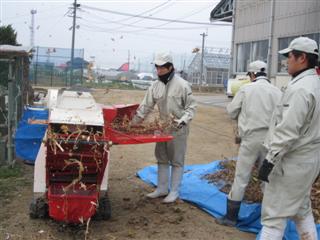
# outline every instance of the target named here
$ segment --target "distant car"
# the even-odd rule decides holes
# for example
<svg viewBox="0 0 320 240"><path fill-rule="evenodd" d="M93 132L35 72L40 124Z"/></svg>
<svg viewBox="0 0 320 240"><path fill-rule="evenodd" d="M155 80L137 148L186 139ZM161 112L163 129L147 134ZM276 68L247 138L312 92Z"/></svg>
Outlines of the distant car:
<svg viewBox="0 0 320 240"><path fill-rule="evenodd" d="M231 98L235 96L236 92L240 89L240 87L251 82L249 78L247 77L241 77L243 78L228 79L227 90L226 95Z"/></svg>
<svg viewBox="0 0 320 240"><path fill-rule="evenodd" d="M132 79L131 82L133 86L133 87L145 90L149 88L155 79L154 78L152 73L139 73L138 75L138 79Z"/></svg>

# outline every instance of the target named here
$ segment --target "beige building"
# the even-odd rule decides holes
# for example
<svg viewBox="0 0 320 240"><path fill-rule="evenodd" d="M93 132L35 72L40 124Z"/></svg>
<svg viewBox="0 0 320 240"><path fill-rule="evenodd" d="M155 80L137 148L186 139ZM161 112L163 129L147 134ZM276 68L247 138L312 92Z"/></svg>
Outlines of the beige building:
<svg viewBox="0 0 320 240"><path fill-rule="evenodd" d="M234 75L245 75L248 63L255 60L262 60L268 62L268 68L269 75L273 83L280 87L286 84L289 78L286 72L286 61L282 56L278 54L279 50L287 47L291 40L299 36L306 36L320 42L320 0L223 0L212 10L210 18L213 21L218 19L234 23L233 24L232 48L231 55L230 74Z"/></svg>

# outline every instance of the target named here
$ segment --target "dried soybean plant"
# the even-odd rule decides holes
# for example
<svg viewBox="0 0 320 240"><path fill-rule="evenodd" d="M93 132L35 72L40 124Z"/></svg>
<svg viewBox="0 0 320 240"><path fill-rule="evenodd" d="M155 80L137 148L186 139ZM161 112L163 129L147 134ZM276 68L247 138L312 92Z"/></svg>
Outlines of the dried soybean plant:
<svg viewBox="0 0 320 240"><path fill-rule="evenodd" d="M78 177L72 180L70 184L63 188L63 191L66 193L72 187L73 189L78 182L81 188L86 189L85 185L81 181L83 173L86 169L82 161L84 153L80 153L79 159L73 158L75 152L79 155L78 151L80 141L91 146L90 151L92 154L93 161L95 161L97 170L100 170L102 162L103 154L106 154L107 149L104 145L102 154L98 149L99 146L106 143L99 142L103 135L103 133L99 131L95 131L92 127L88 130L85 125L60 125L58 131L56 131L49 126L47 136L47 140L51 149L56 156L58 148L62 152L68 151L68 159L64 159L64 167L60 170L63 171L69 166L73 165L77 165L78 171ZM64 150L63 145L65 148Z"/></svg>
<svg viewBox="0 0 320 240"><path fill-rule="evenodd" d="M221 186L220 191L221 191L227 194L230 192L232 184L234 179L236 166L236 161L227 159L228 160L221 161L219 164L221 170L218 171L212 174L206 174L203 178L207 180L208 182L216 185ZM261 190L260 183L257 178L258 174L258 167L254 166L252 170L252 174L248 185L246 189L244 197L244 201L249 202L261 202L262 200L263 195Z"/></svg>
<svg viewBox="0 0 320 240"><path fill-rule="evenodd" d="M66 186L62 186L63 196L67 196L72 191L73 193L82 189L85 191L89 188L96 187L96 183L89 186L82 182L83 174L87 169L87 167L83 160L86 157L86 161L91 160L95 162L97 171L101 171L102 160L105 154L107 154L108 148L107 144L101 140L103 136L103 133L92 127L89 128L84 125L69 125L63 124L61 125L51 126L49 125L47 133L47 138L48 148L50 148L54 155L62 154L67 159L59 158L64 164L60 171L65 171L68 167L75 166L78 172L77 176ZM89 230L89 226L91 218L89 218L86 222L85 240L88 238ZM91 202L92 207L96 207L99 203ZM78 220L83 224L84 224L83 216ZM68 199L64 198L65 202ZM67 202L63 205L66 206Z"/></svg>
<svg viewBox="0 0 320 240"><path fill-rule="evenodd" d="M233 181L235 175L236 161L227 159L219 163L221 170L215 172L211 174L207 174L202 177L210 183L217 185L219 188L221 185L220 191L221 191L227 194L230 192ZM258 167L259 166L255 165L252 170L252 174L248 185L246 189L244 197L244 201L251 203L262 203L263 194L261 190L261 182L257 179L258 173ZM311 193L311 198L313 214L315 219L315 223L320 223L320 178L318 178L313 185Z"/></svg>
<svg viewBox="0 0 320 240"><path fill-rule="evenodd" d="M111 126L114 130L119 131L124 133L137 134L149 134L162 133L166 133L171 131L171 129L175 128L174 121L173 122L174 117L172 116L169 117L165 120L159 118L159 112L157 111L152 111L154 112L150 113L147 119L141 123L136 125L132 125L131 122L130 118L126 115L125 116L120 118L116 118L112 123Z"/></svg>
<svg viewBox="0 0 320 240"><path fill-rule="evenodd" d="M320 224L320 177L318 177L314 183L311 192L311 200L313 213L315 220L316 223L319 224Z"/></svg>

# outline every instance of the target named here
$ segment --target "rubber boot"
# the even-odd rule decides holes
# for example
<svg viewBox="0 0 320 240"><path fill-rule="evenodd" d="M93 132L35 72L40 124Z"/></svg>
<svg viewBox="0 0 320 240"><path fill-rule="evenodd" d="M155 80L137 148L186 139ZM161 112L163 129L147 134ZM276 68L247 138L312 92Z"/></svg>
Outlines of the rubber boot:
<svg viewBox="0 0 320 240"><path fill-rule="evenodd" d="M156 198L160 197L165 196L168 194L168 188L169 170L169 165L160 164L159 166L158 164L158 176L157 174L158 179L158 183L157 187L155 191L146 195L149 198Z"/></svg>
<svg viewBox="0 0 320 240"><path fill-rule="evenodd" d="M179 192L182 178L184 170L183 167L172 167L171 172L171 183L170 192L168 196L163 200L163 203L172 203L176 201L179 197Z"/></svg>
<svg viewBox="0 0 320 240"><path fill-rule="evenodd" d="M238 214L240 209L241 201L233 201L229 199L227 199L227 212L225 216L219 219L216 219L216 222L221 225L229 226L233 227L236 225L238 218Z"/></svg>

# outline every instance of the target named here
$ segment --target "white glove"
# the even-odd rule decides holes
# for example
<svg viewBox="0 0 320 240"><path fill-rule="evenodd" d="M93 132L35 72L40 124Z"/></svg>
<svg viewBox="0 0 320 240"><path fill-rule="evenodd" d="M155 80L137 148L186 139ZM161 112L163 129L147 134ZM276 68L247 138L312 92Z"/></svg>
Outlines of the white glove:
<svg viewBox="0 0 320 240"><path fill-rule="evenodd" d="M176 128L180 129L185 125L187 124L181 119L174 119L173 121L175 122Z"/></svg>

